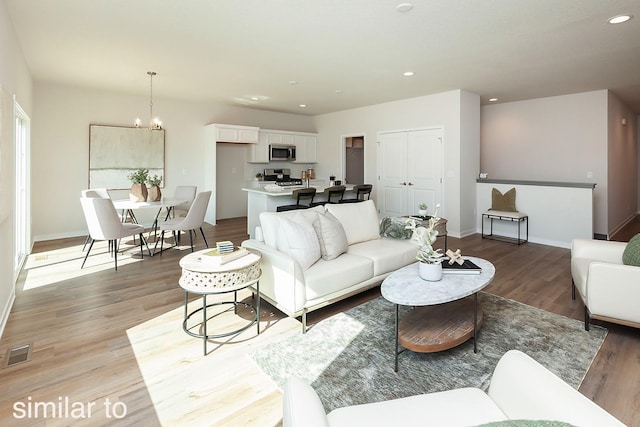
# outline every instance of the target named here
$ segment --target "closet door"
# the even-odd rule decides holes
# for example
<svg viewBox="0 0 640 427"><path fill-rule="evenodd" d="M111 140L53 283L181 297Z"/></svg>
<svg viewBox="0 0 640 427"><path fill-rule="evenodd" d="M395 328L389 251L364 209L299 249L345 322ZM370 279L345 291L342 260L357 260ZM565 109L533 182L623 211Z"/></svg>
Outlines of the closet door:
<svg viewBox="0 0 640 427"><path fill-rule="evenodd" d="M379 134L378 168L379 172L378 208L381 216L400 216L417 214L417 205L425 202L428 206L429 213L433 213L436 205L442 201L442 129L428 129L423 130L383 133Z"/></svg>

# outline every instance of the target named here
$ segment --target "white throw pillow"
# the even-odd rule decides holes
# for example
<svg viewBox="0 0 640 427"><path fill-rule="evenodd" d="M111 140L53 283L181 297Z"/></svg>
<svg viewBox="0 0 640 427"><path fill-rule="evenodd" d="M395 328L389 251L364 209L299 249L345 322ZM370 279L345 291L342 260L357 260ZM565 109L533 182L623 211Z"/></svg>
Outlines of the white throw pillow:
<svg viewBox="0 0 640 427"><path fill-rule="evenodd" d="M379 229L379 222L375 206L372 200L369 200L357 203L329 204L325 205L327 211L337 218L343 226L347 237L348 245L380 238Z"/></svg>
<svg viewBox="0 0 640 427"><path fill-rule="evenodd" d="M295 216L292 218L281 218L277 242L277 249L295 259L304 271L317 261L321 257L320 245L315 231L313 225L301 216Z"/></svg>
<svg viewBox="0 0 640 427"><path fill-rule="evenodd" d="M330 213L327 212L323 214L317 213L313 226L316 232L320 245L321 257L325 260L331 260L336 258L347 251L348 247L347 239L345 231L341 223Z"/></svg>

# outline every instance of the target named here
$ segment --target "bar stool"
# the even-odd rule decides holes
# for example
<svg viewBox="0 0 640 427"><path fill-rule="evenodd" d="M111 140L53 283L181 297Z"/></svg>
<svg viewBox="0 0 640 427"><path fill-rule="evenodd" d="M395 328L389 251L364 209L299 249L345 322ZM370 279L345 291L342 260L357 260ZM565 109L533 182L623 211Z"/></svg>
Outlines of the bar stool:
<svg viewBox="0 0 640 427"><path fill-rule="evenodd" d="M326 188L323 193L327 196L327 200L316 202L312 202L310 206L322 206L328 203L333 204L340 203L343 199L344 194L347 186L341 185L337 185L339 186L334 186Z"/></svg>
<svg viewBox="0 0 640 427"><path fill-rule="evenodd" d="M312 187L310 188L306 188L294 190L291 196L296 199L296 205L286 205L278 206L276 210L278 212L294 210L299 209L306 209L310 207L313 202L316 192L316 188ZM308 199L308 204L306 205L300 202Z"/></svg>
<svg viewBox="0 0 640 427"><path fill-rule="evenodd" d="M338 203L354 203L359 202L370 199L370 194L372 190L372 184L362 184L360 185L356 185L353 189L356 193L356 197L352 199L343 199Z"/></svg>

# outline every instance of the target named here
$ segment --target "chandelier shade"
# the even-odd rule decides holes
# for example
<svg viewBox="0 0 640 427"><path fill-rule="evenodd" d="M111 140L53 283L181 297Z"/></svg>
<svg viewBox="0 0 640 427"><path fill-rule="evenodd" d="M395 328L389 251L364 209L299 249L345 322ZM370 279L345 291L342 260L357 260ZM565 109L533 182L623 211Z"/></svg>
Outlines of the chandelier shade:
<svg viewBox="0 0 640 427"><path fill-rule="evenodd" d="M150 78L150 98L149 105L150 111L149 118L150 116L149 123L149 129L153 130L154 129L163 129L163 124L159 117L153 117L153 77L158 74L153 71L148 71L147 74ZM141 118L137 117L134 122L135 127L140 127L142 123Z"/></svg>

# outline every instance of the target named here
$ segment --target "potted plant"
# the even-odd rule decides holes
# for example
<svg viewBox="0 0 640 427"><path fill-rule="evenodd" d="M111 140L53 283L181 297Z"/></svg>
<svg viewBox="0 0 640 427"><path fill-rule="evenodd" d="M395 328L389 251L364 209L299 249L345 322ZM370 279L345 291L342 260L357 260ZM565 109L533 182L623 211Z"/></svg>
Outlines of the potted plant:
<svg viewBox="0 0 640 427"><path fill-rule="evenodd" d="M262 173L257 173L255 176L255 180L257 181L261 181L263 180L263 176Z"/></svg>
<svg viewBox="0 0 640 427"><path fill-rule="evenodd" d="M420 203L418 206L418 215L422 217L426 217L427 215L427 205L424 203Z"/></svg>
<svg viewBox="0 0 640 427"><path fill-rule="evenodd" d="M153 202L160 201L162 197L162 192L161 194L160 186L162 182L162 177L157 175L152 176L147 179L147 183L149 184L148 195L148 200Z"/></svg>
<svg viewBox="0 0 640 427"><path fill-rule="evenodd" d="M132 182L132 185L129 196L131 201L136 202L142 202L146 201L148 195L148 191L145 183L148 178L148 169L141 168L133 172L128 175L128 179Z"/></svg>
<svg viewBox="0 0 640 427"><path fill-rule="evenodd" d="M418 244L418 250L415 258L419 261L418 267L420 277L425 280L430 281L439 281L442 277L442 266L441 264L443 255L440 249L434 249L432 245L435 243L438 233L435 228L440 219L437 215L440 205L438 204L434 213L429 219L426 227L417 225L418 223L415 219L408 218L406 228L412 230L411 242Z"/></svg>

